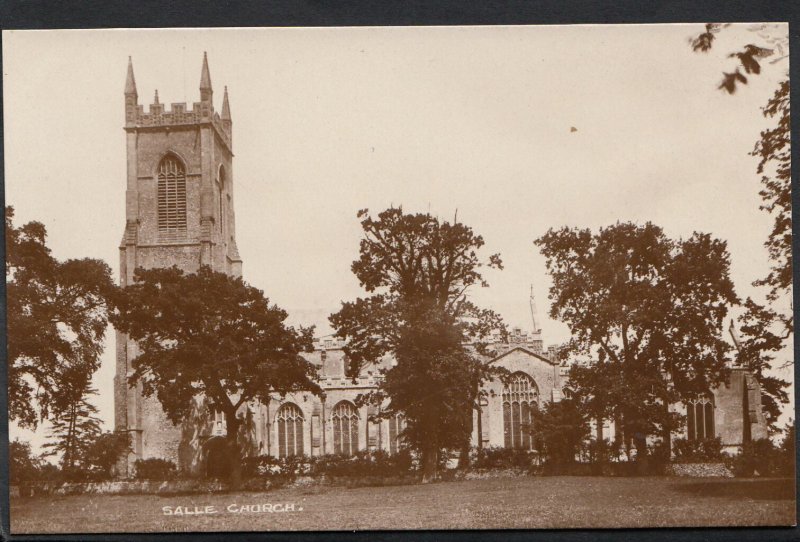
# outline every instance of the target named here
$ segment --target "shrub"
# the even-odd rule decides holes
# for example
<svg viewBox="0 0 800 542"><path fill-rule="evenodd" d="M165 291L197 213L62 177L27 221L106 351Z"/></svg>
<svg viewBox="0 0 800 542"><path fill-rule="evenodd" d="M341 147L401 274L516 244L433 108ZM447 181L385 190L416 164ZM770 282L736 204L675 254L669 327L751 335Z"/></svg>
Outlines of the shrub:
<svg viewBox="0 0 800 542"><path fill-rule="evenodd" d="M590 463L597 464L608 463L617 458L620 452L620 444L616 441L610 441L607 439L600 440L594 439L584 444L585 455Z"/></svg>
<svg viewBox="0 0 800 542"><path fill-rule="evenodd" d="M785 446L777 447L768 439L761 439L743 444L739 454L728 461L728 466L736 477L748 477L756 475L763 476L793 476L795 459L792 446Z"/></svg>
<svg viewBox="0 0 800 542"><path fill-rule="evenodd" d="M406 449L401 449L398 453L391 455L384 451L360 452L351 457L335 455L322 456L318 458L312 469L312 473L316 475L324 475L336 477L381 476L387 477L400 476L411 472L412 460L410 452Z"/></svg>
<svg viewBox="0 0 800 542"><path fill-rule="evenodd" d="M795 478L796 469L796 429L793 421L790 421L788 425L785 429L785 436L779 448L779 475Z"/></svg>
<svg viewBox="0 0 800 542"><path fill-rule="evenodd" d="M68 474L73 481L98 481L107 480L113 477L118 461L130 451L130 434L122 432L107 432L99 435L86 446L82 470Z"/></svg>
<svg viewBox="0 0 800 542"><path fill-rule="evenodd" d="M23 482L29 482L39 479L43 462L40 458L34 456L30 444L26 442L16 439L9 443L9 483L12 485L17 485Z"/></svg>
<svg viewBox="0 0 800 542"><path fill-rule="evenodd" d="M485 448L475 449L474 453L474 457L471 462L473 467L477 469L502 469L521 468L529 470L536 466L539 462L539 457L537 453L530 450L511 448L493 447Z"/></svg>
<svg viewBox="0 0 800 542"><path fill-rule="evenodd" d="M533 409L533 426L532 437L545 462L553 464L570 464L575 462L576 458L589 434L589 428L584 411L575 400L565 399L559 402L547 402L542 409Z"/></svg>
<svg viewBox="0 0 800 542"><path fill-rule="evenodd" d="M134 464L135 472L135 478L146 480L170 480L175 478L177 474L177 468L174 462L165 459L157 458L143 459L136 460Z"/></svg>
<svg viewBox="0 0 800 542"><path fill-rule="evenodd" d="M286 477L293 478L298 475L310 473L313 465L318 458L313 458L305 456L291 456L287 458L278 458L267 455L248 457L243 460L242 474L244 478L260 477L264 478L281 477Z"/></svg>
<svg viewBox="0 0 800 542"><path fill-rule="evenodd" d="M58 483L64 480L64 474L61 469L57 466L51 463L43 462L39 470L39 480L50 482L54 482Z"/></svg>
<svg viewBox="0 0 800 542"><path fill-rule="evenodd" d="M683 438L675 439L672 444L673 460L676 463L698 463L719 462L726 458L722 451L721 439L718 437L712 439L688 440Z"/></svg>
<svg viewBox="0 0 800 542"><path fill-rule="evenodd" d="M404 475L411 472L413 463L411 453L406 449L401 449L398 453L391 455L384 451L361 451L352 456L334 455L326 455L314 457L302 456L294 456L286 458L277 458L270 456L261 456L245 458L243 468L243 477L276 478L280 477L292 479L300 475L340 477L357 477L376 476L391 477Z"/></svg>

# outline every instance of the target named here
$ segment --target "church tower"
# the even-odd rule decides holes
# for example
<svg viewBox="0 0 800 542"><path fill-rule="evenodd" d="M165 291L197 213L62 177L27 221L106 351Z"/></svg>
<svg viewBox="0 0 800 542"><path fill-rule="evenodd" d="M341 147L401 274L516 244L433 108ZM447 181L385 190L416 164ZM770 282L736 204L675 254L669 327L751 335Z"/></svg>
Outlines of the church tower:
<svg viewBox="0 0 800 542"><path fill-rule="evenodd" d="M124 287L132 282L134 269L177 266L186 272L194 272L204 265L235 276L242 276L242 262L236 247L232 175L232 123L226 86L220 115L214 110L212 85L207 57L204 52L200 81L200 100L187 109L186 103L172 103L169 111L160 103L157 90L147 113L139 102L132 62L129 57L124 94L126 150L127 154L126 221L120 249L120 285ZM158 457L172 460L184 469L186 460L178 455L182 429L170 424L156 398L143 398L140 390L127 386L127 377L132 372L131 362L137 355L137 344L118 332L117 340L115 388L115 430L130 432L133 451L120 474L127 475L134 460Z"/></svg>

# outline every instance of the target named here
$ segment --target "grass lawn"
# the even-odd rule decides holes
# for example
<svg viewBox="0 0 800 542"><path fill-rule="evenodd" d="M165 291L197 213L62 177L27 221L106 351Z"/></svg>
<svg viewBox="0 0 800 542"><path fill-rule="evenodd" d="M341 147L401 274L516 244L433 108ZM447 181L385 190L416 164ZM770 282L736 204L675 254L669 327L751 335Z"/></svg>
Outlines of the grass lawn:
<svg viewBox="0 0 800 542"><path fill-rule="evenodd" d="M791 479L721 479L570 477L528 477L446 482L435 484L355 488L325 487L283 489L265 493L232 493L177 496L131 495L90 495L55 497L16 498L11 500L11 533L34 533L177 531L238 531L430 529L587 528L687 526L747 526L792 525L795 521L795 481ZM216 510L216 514L164 515L162 507L178 508ZM276 511L293 504L294 511Z"/></svg>

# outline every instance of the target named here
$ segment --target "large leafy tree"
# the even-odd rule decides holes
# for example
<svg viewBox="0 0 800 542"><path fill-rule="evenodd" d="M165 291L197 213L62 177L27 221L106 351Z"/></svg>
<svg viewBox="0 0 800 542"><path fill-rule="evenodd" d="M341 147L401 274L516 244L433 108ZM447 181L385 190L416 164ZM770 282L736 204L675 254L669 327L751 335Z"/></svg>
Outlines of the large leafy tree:
<svg viewBox="0 0 800 542"><path fill-rule="evenodd" d="M46 243L47 232L43 224L33 221L16 228L13 223L14 209L7 206L5 223L6 251L8 378L9 417L23 426L33 428L53 412L60 412L67 408L73 399L71 382L77 373L88 379L99 367L108 322L109 302L115 288L108 265L96 259L74 259L60 261L53 257Z"/></svg>
<svg viewBox="0 0 800 542"><path fill-rule="evenodd" d="M483 363L486 352L485 339L495 330L505 331L499 316L490 310L478 308L466 296L473 286L488 286L481 273L483 266L503 268L498 254L484 259L477 254L485 242L463 223L442 221L429 214L407 214L397 208L389 208L374 218L365 209L358 213L363 231L359 259L352 264L352 270L370 296L346 303L330 320L338 335L347 340L348 372L354 378L365 365L378 362L384 355L392 355L397 363L386 371L377 391L366 399L384 405L383 416L402 412L407 422L403 440L421 453L424 481L435 479L439 454L444 449L462 449L469 444L473 412L480 382L495 373Z"/></svg>
<svg viewBox="0 0 800 542"><path fill-rule="evenodd" d="M129 380L130 385L140 384L144 395L157 397L170 420L177 424L190 413L196 398L205 396L211 409L225 413L232 481L237 482L241 471L241 461L237 438L242 421L238 416L239 407L254 399L267 402L271 394L305 390L319 393L320 389L314 381L316 369L299 354L312 349L312 328L295 329L284 324L288 313L269 302L261 291L239 279L202 267L197 273L187 274L175 267L146 270L137 269L132 284L122 290L118 302L118 311L112 318L116 327L138 343L139 354L133 361L133 372Z"/></svg>
<svg viewBox="0 0 800 542"><path fill-rule="evenodd" d="M674 402L706 393L726 377L726 361L730 348L723 338L723 322L730 306L738 302L729 274L729 256L725 242L697 232L687 239L672 240L653 224L618 223L594 233L588 229L564 228L549 231L536 241L546 259L547 269L552 278L550 316L569 325L572 334L571 353L580 363L570 371L570 385L577 398L598 418L616 418L642 451L647 435L660 435L668 446L670 432L680 422L667 408Z"/></svg>

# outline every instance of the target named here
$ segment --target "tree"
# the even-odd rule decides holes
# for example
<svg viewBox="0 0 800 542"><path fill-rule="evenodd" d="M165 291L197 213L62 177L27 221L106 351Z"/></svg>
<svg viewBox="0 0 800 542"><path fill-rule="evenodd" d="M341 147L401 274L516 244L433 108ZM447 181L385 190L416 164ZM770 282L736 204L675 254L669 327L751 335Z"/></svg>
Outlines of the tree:
<svg viewBox="0 0 800 542"><path fill-rule="evenodd" d="M53 440L44 445L49 451L45 455L61 455L60 463L63 471L68 473L85 468L84 461L88 445L101 434L101 421L97 416L98 409L88 401L88 397L97 393L86 374L79 370L74 370L65 387L68 391L69 399L66 407L53 413L53 419L49 437Z"/></svg>
<svg viewBox="0 0 800 542"><path fill-rule="evenodd" d="M579 402L572 399L566 398L558 402L548 402L540 409L534 409L533 414L532 435L538 451L542 453L548 463L556 465L562 465L574 463L584 441L589 435L589 428L586 416Z"/></svg>
<svg viewBox="0 0 800 542"><path fill-rule="evenodd" d="M761 176L762 188L759 194L763 202L760 208L774 216L774 226L765 244L772 262L769 274L753 284L768 287L767 300L773 304L784 296L791 296L792 272L791 169L791 149L790 86L787 69L785 79L779 82L777 90L762 111L764 116L777 121L774 126L762 131L750 155L758 157L757 173ZM761 74L761 66L758 60L770 57L777 52L777 57L770 60L770 64L778 64L789 58L788 35L784 34L781 25L761 23L748 27L750 31L756 33L762 45L746 44L742 50L731 53L727 57L736 58L747 74ZM705 31L692 41L694 51L707 52L711 50L716 34L729 25L708 23ZM747 80L737 69L734 73L724 73L725 77L720 86L730 94L735 92L737 82L746 84ZM789 339L793 332L793 312L782 314L776 313L772 322L780 322L785 328L785 339Z"/></svg>
<svg viewBox="0 0 800 542"><path fill-rule="evenodd" d="M788 403L789 397L785 389L789 386L788 382L769 373L775 359L775 354L784 350L786 337L780 316L769 307L763 306L748 298L744 305L745 311L739 318L742 339L738 341L738 359L741 365L751 371L760 384L763 409L770 432L776 432L782 405Z"/></svg>
<svg viewBox="0 0 800 542"><path fill-rule="evenodd" d="M109 302L115 288L108 265L96 259L72 259L61 262L52 256L46 244L47 229L40 222L30 222L18 228L13 225L14 208L6 207L6 256L8 367L9 417L23 426L33 428L53 411L63 411L70 402L69 380L76 371L90 377L99 367L108 322Z"/></svg>
<svg viewBox="0 0 800 542"><path fill-rule="evenodd" d="M790 383L769 373L777 354L790 357L781 366L786 367L793 363L791 352L787 349L792 346L794 314L790 302L788 307L782 307L781 303L792 299L792 229L791 206L791 172L789 80L780 83L779 88L764 109L764 115L769 118L778 118L776 125L763 131L751 154L759 158L758 173L762 175L762 189L759 193L763 202L760 208L775 216L773 227L765 244L771 261L771 269L767 276L754 282L754 286L768 287L765 306L748 297L745 303L745 312L739 318L743 338L739 346L741 363L753 372L762 387L765 411L770 430L774 433L780 412L780 405L789 402L785 389Z"/></svg>
<svg viewBox="0 0 800 542"><path fill-rule="evenodd" d="M421 453L425 483L436 478L438 458L442 449L463 449L468 446L472 427L472 412L476 405L479 383L497 372L484 364L482 356L486 353L485 340L493 330L505 330L499 316L490 310L481 309L468 300L467 293L474 285L489 286L480 274L483 266L502 269L502 262L496 254L484 260L477 255L485 241L464 224L443 222L429 214L405 214L401 209L389 208L373 219L366 209L358 213L364 235L360 244L360 256L351 269L371 296L343 303L341 310L329 318L339 337L347 340L348 373L355 378L363 368L390 353L397 364L384 372L384 379L368 400L380 405L389 400L381 415L404 414L407 424L402 438L414 449Z"/></svg>
<svg viewBox="0 0 800 542"><path fill-rule="evenodd" d="M772 265L770 273L763 279L757 281L756 285L769 287L768 300L774 302L783 296L791 294L792 280L792 231L791 208L791 145L790 88L788 79L781 83L778 89L763 110L764 117L777 119L777 124L763 131L751 154L759 158L757 171L762 177L762 189L759 193L763 202L760 208L775 216L773 228L765 245L768 249ZM793 317L790 313L782 319L788 333L793 333Z"/></svg>
<svg viewBox="0 0 800 542"><path fill-rule="evenodd" d="M241 471L241 454L236 441L241 422L237 414L239 407L256 398L266 403L272 393L283 394L299 390L321 393L314 380L316 369L299 355L311 349L313 328L295 329L284 324L288 313L269 302L261 291L238 279L202 266L197 273L189 274L174 267L146 270L136 269L134 283L122 290L113 322L117 328L139 344L139 355L134 360L129 385L141 384L144 396L157 396L169 419L176 425L189 414L196 398L205 396L211 409L225 413L232 483L238 484Z"/></svg>
<svg viewBox="0 0 800 542"><path fill-rule="evenodd" d="M777 121L772 127L762 131L751 154L759 159L756 172L761 176L762 188L759 193L762 200L760 209L773 215L774 223L766 244L771 262L771 269L767 276L755 281L754 285L769 288L766 297L769 307L748 298L745 304L746 312L739 317L743 339L740 345L740 361L754 373L764 392L764 406L770 430L775 432L777 419L780 414L780 404L788 402L788 396L784 390L788 382L768 374L777 353L790 346L793 333L793 309L780 309L775 306L782 299L791 299L792 275L791 159L790 84L787 70L785 79L780 82L773 96L762 110L764 116ZM758 74L762 71L758 60L777 54L769 63L776 64L788 59L788 35L774 32L775 26L763 23L749 28L761 39L762 46L748 44L740 51L727 55L739 60L746 73ZM727 25L707 24L706 31L691 42L695 51L709 52L716 35ZM721 87L733 95L737 83L746 83L747 79L737 71L725 74ZM792 364L790 359L783 366Z"/></svg>
<svg viewBox="0 0 800 542"><path fill-rule="evenodd" d="M105 432L94 436L85 446L81 469L67 473L71 479L80 481L107 480L114 476L114 471L120 458L130 452L131 446L131 435L127 432Z"/></svg>
<svg viewBox="0 0 800 542"><path fill-rule="evenodd" d="M30 443L16 439L9 442L9 483L12 485L18 485L23 482L28 482L38 479L42 465L42 460L34 455L31 448Z"/></svg>
<svg viewBox="0 0 800 542"><path fill-rule="evenodd" d="M568 325L573 335L569 350L582 362L571 369L569 382L578 400L585 402L593 416L616 419L637 444L638 456L643 452L647 435L660 434L668 447L671 432L680 421L668 410L670 404L706 393L726 378L726 360L730 347L722 338L724 319L730 306L738 302L729 274L729 256L725 242L712 238L709 234L695 233L688 239L671 240L654 224L616 223L593 234L590 230L573 228L552 229L536 241L546 259L547 269L552 278L550 315Z"/></svg>

